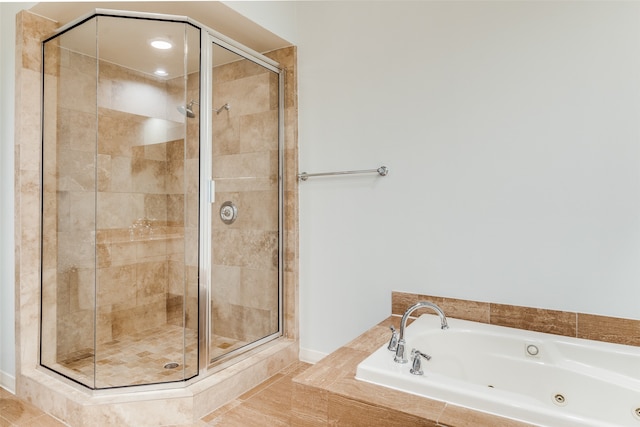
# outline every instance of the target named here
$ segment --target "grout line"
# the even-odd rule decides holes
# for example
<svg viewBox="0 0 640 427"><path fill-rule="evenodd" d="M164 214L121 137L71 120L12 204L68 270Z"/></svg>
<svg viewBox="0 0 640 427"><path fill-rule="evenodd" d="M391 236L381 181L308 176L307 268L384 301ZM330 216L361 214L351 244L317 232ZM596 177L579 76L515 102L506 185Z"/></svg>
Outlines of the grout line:
<svg viewBox="0 0 640 427"><path fill-rule="evenodd" d="M437 426L441 426L440 421L446 409L449 404L448 402L443 402L445 403L435 421Z"/></svg>

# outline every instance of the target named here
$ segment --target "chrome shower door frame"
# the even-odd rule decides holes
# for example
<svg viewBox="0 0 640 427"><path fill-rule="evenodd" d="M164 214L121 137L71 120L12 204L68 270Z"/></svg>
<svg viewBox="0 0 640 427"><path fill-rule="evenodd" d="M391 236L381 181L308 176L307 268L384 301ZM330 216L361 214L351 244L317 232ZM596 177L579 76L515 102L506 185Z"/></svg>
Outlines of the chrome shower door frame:
<svg viewBox="0 0 640 427"><path fill-rule="evenodd" d="M277 62L219 33L196 22L192 22L201 27L201 69L200 96L200 182L199 287L199 359L200 375L206 375L219 370L221 363L273 340L283 336L284 225L284 72ZM212 360L209 345L212 339L211 319L212 269L212 205L215 199L215 183L213 179L212 161L213 133L212 116L211 111L215 111L213 99L213 49L214 45L224 48L277 74L278 78L278 288L278 328L276 332Z"/></svg>

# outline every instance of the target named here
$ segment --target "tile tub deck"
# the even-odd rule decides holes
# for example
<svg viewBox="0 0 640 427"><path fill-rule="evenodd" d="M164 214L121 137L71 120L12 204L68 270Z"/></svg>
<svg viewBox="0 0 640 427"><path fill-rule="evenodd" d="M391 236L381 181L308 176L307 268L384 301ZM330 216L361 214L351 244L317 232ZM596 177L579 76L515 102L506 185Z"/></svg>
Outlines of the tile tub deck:
<svg viewBox="0 0 640 427"><path fill-rule="evenodd" d="M528 427L533 425L472 410L446 402L433 400L417 396L356 380L355 375L357 365L379 347L389 341L389 325L399 328L400 316L391 316L354 340L329 355L297 376L293 378L291 426L304 427L335 426L372 426L403 427L408 425L431 427L477 427L481 426L520 427Z"/></svg>

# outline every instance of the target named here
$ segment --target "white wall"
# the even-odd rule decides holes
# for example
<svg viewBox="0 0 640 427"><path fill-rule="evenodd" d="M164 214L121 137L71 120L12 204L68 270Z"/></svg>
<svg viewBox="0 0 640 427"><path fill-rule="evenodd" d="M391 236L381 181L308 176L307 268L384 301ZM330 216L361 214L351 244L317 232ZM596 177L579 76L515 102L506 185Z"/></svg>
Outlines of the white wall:
<svg viewBox="0 0 640 427"><path fill-rule="evenodd" d="M640 4L636 2L389 2L298 2L299 118L300 169L309 172L373 168L386 163L391 171L388 177L341 177L310 180L300 184L301 322L301 353L309 359L335 349L389 315L392 289L476 300L640 318L640 49Z"/></svg>
<svg viewBox="0 0 640 427"><path fill-rule="evenodd" d="M301 183L300 229L301 273L301 351L309 360L335 349L390 314L390 291L397 290L531 306L640 318L635 302L640 299L640 204L637 197L640 187L640 4L633 2L304 2L286 6L278 2L269 13L265 4L243 5L242 12L273 32L299 45L299 116L300 168L309 172L369 168L387 163L391 170L389 177L349 177L317 179ZM13 372L13 301L13 243L12 177L13 129L11 81L5 70L13 71L12 25L15 5L0 3L2 22L2 181L1 334L3 372ZM288 20L276 20L278 10L298 22L295 30Z"/></svg>
<svg viewBox="0 0 640 427"><path fill-rule="evenodd" d="M223 1L221 2L264 28L276 34L286 40L294 44L297 42L296 2L290 1L275 1L271 0L267 1Z"/></svg>
<svg viewBox="0 0 640 427"><path fill-rule="evenodd" d="M0 3L0 91L1 95L0 100L0 282L0 386L13 391L15 387L15 361L14 300L14 192L13 188L14 180L14 114L15 92L15 16L20 10L30 8L34 3Z"/></svg>

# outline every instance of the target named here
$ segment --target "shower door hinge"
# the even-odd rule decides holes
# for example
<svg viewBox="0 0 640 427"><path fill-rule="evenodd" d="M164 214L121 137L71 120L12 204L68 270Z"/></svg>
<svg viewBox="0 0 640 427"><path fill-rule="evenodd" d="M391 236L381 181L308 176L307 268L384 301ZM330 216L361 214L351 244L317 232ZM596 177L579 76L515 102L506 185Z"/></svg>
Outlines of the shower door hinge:
<svg viewBox="0 0 640 427"><path fill-rule="evenodd" d="M208 182L208 195L209 203L215 203L215 182L213 179L209 179Z"/></svg>

